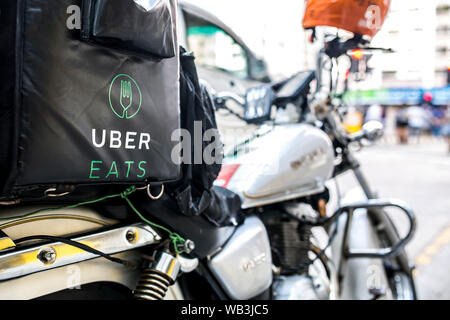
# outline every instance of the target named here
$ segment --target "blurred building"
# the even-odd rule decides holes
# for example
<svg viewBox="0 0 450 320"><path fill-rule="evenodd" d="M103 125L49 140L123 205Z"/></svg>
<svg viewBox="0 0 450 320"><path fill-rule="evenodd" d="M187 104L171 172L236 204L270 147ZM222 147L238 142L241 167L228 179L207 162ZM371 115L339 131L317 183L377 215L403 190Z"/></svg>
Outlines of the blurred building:
<svg viewBox="0 0 450 320"><path fill-rule="evenodd" d="M447 69L450 63L450 0L392 0L390 12L383 26L372 42L373 47L393 48L394 53L384 53L374 52L367 65L373 70L363 81L350 81L350 91L356 91L353 101L358 101L362 98L367 102L393 105L398 104L416 104L421 100L424 93L430 89L433 94L433 102L446 105L450 99L450 89L441 88L447 85ZM302 29L302 21L305 5L304 0L280 0L275 2L268 0L183 0L199 6L214 14L235 31L257 55L267 61L271 75L276 79L288 76L298 71L315 68L316 52L321 45L320 40L314 44L308 42L309 32Z"/></svg>
<svg viewBox="0 0 450 320"><path fill-rule="evenodd" d="M448 82L447 73L450 66L450 0L445 1L443 0L439 0L436 9L436 50L435 73L435 84L438 85Z"/></svg>
<svg viewBox="0 0 450 320"><path fill-rule="evenodd" d="M391 9L383 27L373 41L374 46L386 47L394 49L395 53L374 55L370 62L374 71L370 80L364 86L374 88L417 87L428 88L445 86L447 82L447 68L450 63L450 0L430 0L426 1L418 0L392 0Z"/></svg>

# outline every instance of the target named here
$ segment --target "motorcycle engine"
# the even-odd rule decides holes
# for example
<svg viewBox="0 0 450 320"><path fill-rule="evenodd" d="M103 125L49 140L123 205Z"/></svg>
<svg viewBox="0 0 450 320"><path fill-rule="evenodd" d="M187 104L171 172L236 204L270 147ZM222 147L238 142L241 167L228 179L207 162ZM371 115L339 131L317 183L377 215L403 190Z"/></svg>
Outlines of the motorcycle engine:
<svg viewBox="0 0 450 320"><path fill-rule="evenodd" d="M272 250L272 259L273 263L278 270L272 289L274 299L289 300L305 300L328 299L329 294L327 281L311 266L311 257L313 231L311 226L301 222L304 217L316 217L320 214L308 203L296 202L284 206L283 213L272 213L264 220L270 239Z"/></svg>
<svg viewBox="0 0 450 320"><path fill-rule="evenodd" d="M294 220L288 221L273 220L266 224L266 225L271 243L273 256L273 263L282 270L293 269L305 264L309 261L308 254L310 248L311 226L302 225L300 222Z"/></svg>

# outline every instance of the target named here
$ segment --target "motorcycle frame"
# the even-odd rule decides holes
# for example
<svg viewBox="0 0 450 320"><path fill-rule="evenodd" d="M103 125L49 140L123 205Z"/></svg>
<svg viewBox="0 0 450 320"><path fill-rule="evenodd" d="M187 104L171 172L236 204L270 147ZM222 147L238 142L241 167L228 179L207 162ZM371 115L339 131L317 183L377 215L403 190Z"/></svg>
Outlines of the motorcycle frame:
<svg viewBox="0 0 450 320"><path fill-rule="evenodd" d="M324 125L323 129L327 132L327 124L333 139L335 149L341 149L341 162L335 166L334 179L343 172L351 171L364 194L351 205L337 209L338 213L347 208L347 218L344 225L344 232L338 230L338 237L343 240L338 247L339 260L337 273L340 285L344 269L349 259L362 258L394 259L398 264L402 272L406 275L410 288L410 296L414 299L418 299L413 275L414 267L410 265L404 246L412 238L416 225L414 215L411 210L399 201L377 199L377 195L371 188L360 167L360 163L353 155L349 147L350 142L332 118L328 115L322 119ZM333 77L333 70L339 57L345 55L349 50L363 46L367 48L392 52L390 49L374 48L367 47L368 42L358 35L354 37L345 41L337 37L328 42L319 52L317 59L316 78L316 94L320 94L326 88L328 99L327 104L330 111L335 113L334 107L329 105L332 95L342 100L344 93L349 89L346 82L343 93L337 94L336 90L339 79ZM373 231L379 236L379 232L374 226L380 226L384 233L391 248L382 250L372 250L356 252L348 252L348 237L353 214L356 209L366 209ZM397 207L407 215L410 223L410 228L406 236L402 240L395 226L384 208L390 206ZM332 66L328 69L329 85L324 87L323 75L325 60L324 58L328 58Z"/></svg>
<svg viewBox="0 0 450 320"><path fill-rule="evenodd" d="M340 256L338 270L338 277L342 278L344 270L349 259L364 258L392 259L396 261L402 273L406 275L410 288L409 295L414 299L418 298L413 274L414 268L410 263L404 247L409 240L413 237L416 227L416 220L414 214L410 208L400 201L396 200L387 200L379 199L376 194L371 188L361 169L360 164L350 151L348 145L338 144L342 151L342 159L340 164L335 167L334 178L347 171L352 171L354 176L362 191L364 198L353 200L353 203L338 208L334 215L338 216L340 212L345 212L347 216L345 223L344 231L339 232L343 240L340 246ZM363 209L367 211L368 218L373 226L374 230L377 234L382 231L389 244L390 248L362 250L353 251L349 250L349 233L353 215L356 209ZM384 209L387 207L397 207L405 213L409 221L410 225L407 235L400 239L398 231L388 214ZM380 226L380 228L375 228L375 226Z"/></svg>

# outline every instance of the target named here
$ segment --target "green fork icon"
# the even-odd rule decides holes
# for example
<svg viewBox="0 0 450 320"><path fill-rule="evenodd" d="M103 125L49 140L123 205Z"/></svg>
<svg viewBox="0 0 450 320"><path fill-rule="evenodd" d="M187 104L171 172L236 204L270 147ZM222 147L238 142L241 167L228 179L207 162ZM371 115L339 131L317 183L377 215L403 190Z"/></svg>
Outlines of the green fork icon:
<svg viewBox="0 0 450 320"><path fill-rule="evenodd" d="M129 109L132 104L133 99L132 94L132 90L131 83L132 82L128 81L121 80L121 85L120 104L123 109L123 117L126 118L127 114L127 109Z"/></svg>

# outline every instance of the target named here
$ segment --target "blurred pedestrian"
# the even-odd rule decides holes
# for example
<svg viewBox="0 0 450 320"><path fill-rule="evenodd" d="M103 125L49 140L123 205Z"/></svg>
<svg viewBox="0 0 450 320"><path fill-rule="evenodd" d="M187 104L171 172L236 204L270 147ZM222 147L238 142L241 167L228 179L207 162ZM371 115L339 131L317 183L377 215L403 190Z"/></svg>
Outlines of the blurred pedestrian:
<svg viewBox="0 0 450 320"><path fill-rule="evenodd" d="M448 145L448 150L450 154L450 105L448 105L446 109L446 114L444 119L444 123L442 127L441 133L442 135L446 140Z"/></svg>
<svg viewBox="0 0 450 320"><path fill-rule="evenodd" d="M399 109L396 115L396 126L398 141L401 144L407 144L408 142L408 131L409 133L408 126L408 118L407 109L403 108Z"/></svg>
<svg viewBox="0 0 450 320"><path fill-rule="evenodd" d="M383 107L381 105L377 104L370 105L366 112L365 118L365 122L367 122L373 120L378 121L383 123L384 113Z"/></svg>
<svg viewBox="0 0 450 320"><path fill-rule="evenodd" d="M431 119L431 132L434 137L439 137L444 126L446 121L446 107L438 106L433 106L435 107L431 107L430 111L432 116Z"/></svg>
<svg viewBox="0 0 450 320"><path fill-rule="evenodd" d="M407 109L408 122L409 132L411 136L415 138L416 143L420 143L420 138L424 130L428 129L430 126L430 122L431 116L427 109L423 106L412 106Z"/></svg>

